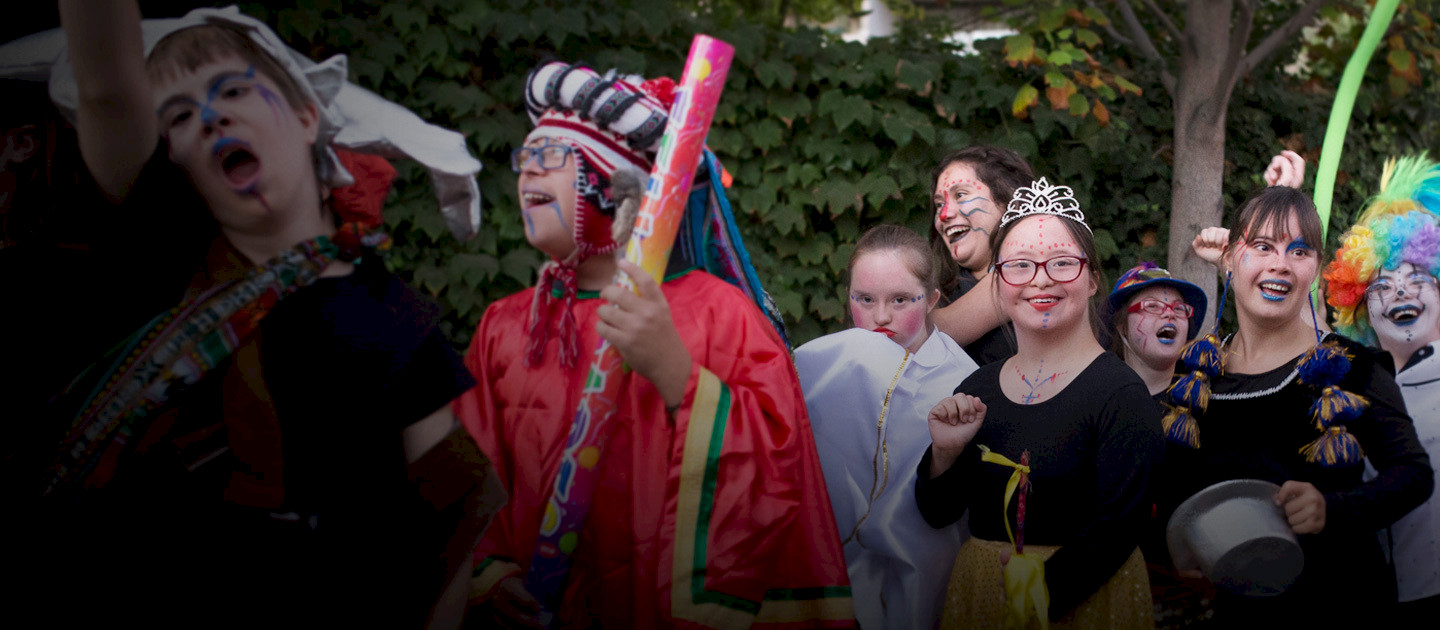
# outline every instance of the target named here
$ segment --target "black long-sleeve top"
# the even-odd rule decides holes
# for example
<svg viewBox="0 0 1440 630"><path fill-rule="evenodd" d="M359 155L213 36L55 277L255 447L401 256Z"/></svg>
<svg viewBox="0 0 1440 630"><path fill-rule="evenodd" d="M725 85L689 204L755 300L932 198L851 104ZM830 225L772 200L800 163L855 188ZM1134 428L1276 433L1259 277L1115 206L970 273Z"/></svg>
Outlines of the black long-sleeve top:
<svg viewBox="0 0 1440 630"><path fill-rule="evenodd" d="M1024 543L1061 547L1045 564L1045 578L1051 600L1049 615L1052 620L1062 618L1107 582L1137 547L1149 516L1148 477L1163 451L1158 412L1141 379L1114 354L1102 353L1054 398L1032 405L1015 404L1002 393L999 380L1005 361L982 366L955 390L979 397L988 408L980 430L952 467L934 479L929 478L932 453L928 451L920 463L916 493L922 515L934 528L953 524L969 508L971 535L985 539L1006 541L1005 519L1014 527L1017 501L1012 500L1007 513L1002 513L1005 488L1013 468L980 461L980 444L1018 463L1024 450L1030 451L1031 489L1028 499Z"/></svg>
<svg viewBox="0 0 1440 630"><path fill-rule="evenodd" d="M1306 560L1299 580L1282 597L1236 603L1236 618L1255 620L1261 617L1300 624L1307 614L1322 622L1333 622L1346 613L1363 616L1363 612L1394 597L1392 572L1386 569L1376 533L1426 500L1433 490L1434 480L1430 460L1420 444L1396 383L1388 356L1337 334L1329 335L1354 356L1340 388L1365 397L1370 405L1362 415L1344 424L1356 439L1379 476L1367 482L1362 480L1363 464L1331 468L1307 462L1300 450L1320 435L1309 410L1321 392L1298 381L1299 356L1271 371L1254 375L1226 373L1214 379L1208 409L1198 416L1200 449L1173 447L1168 450L1160 502L1161 524L1181 501L1209 485L1230 479L1255 478L1281 484L1289 480L1310 482L1325 496L1326 522L1320 534L1298 536ZM1341 594L1348 604L1337 607L1326 603Z"/></svg>

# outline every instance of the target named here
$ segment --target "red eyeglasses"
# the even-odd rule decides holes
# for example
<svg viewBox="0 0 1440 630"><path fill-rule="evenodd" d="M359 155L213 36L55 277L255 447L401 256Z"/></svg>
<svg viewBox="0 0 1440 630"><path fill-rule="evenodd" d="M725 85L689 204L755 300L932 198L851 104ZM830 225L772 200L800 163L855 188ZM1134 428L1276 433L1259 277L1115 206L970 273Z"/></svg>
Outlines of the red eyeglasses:
<svg viewBox="0 0 1440 630"><path fill-rule="evenodd" d="M1150 314L1160 315L1170 310L1184 318L1189 318L1194 312L1193 307L1182 301L1166 302L1157 299L1147 298L1133 304L1126 309L1128 313L1137 313L1143 311Z"/></svg>

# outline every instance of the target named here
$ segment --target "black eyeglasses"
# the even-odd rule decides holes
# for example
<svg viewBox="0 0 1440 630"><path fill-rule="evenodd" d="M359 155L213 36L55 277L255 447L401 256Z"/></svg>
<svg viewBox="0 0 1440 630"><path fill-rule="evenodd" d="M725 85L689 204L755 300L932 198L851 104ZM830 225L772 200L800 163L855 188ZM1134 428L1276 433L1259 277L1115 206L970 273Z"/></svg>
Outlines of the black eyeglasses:
<svg viewBox="0 0 1440 630"><path fill-rule="evenodd" d="M1014 259L1000 262L998 267L1002 280L1013 286L1019 286L1027 284L1035 278L1040 269L1044 269L1049 278L1058 283L1068 283L1078 278L1087 261L1083 258L1072 256L1060 256L1041 262L1024 259Z"/></svg>
<svg viewBox="0 0 1440 630"><path fill-rule="evenodd" d="M538 163L541 168L548 171L553 169L562 168L566 165L568 157L573 150L570 146L562 144L550 144L547 138L546 144L536 147L521 147L514 150L511 155L512 170L516 173L520 173L528 162L533 158L538 158Z"/></svg>

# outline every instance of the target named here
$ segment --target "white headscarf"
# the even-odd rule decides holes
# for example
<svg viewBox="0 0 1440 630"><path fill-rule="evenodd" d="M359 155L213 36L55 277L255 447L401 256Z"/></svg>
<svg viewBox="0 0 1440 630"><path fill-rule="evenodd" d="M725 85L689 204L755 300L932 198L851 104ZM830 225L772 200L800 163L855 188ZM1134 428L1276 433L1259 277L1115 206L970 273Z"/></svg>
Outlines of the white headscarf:
<svg viewBox="0 0 1440 630"><path fill-rule="evenodd" d="M317 146L324 147L316 173L322 183L332 187L343 187L355 182L329 146L396 159L411 158L427 166L446 224L458 240L475 235L480 221L480 192L474 176L482 167L466 148L463 135L425 122L409 110L347 81L347 58L338 54L318 63L285 45L267 25L231 7L195 9L181 18L143 20L141 26L146 56L162 38L180 29L207 24L226 24L243 29L259 47L288 72L305 97L317 107L320 122ZM0 78L48 81L51 99L65 116L74 122L79 94L62 29L53 29L12 41L0 48Z"/></svg>

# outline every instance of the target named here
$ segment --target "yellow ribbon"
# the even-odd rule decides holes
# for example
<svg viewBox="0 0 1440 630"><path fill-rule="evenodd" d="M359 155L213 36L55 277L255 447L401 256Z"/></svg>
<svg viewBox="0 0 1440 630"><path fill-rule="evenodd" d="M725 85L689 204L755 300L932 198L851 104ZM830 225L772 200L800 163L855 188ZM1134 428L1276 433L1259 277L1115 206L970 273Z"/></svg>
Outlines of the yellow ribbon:
<svg viewBox="0 0 1440 630"><path fill-rule="evenodd" d="M1043 560L1020 553L1014 553L1004 567L1007 600L1003 626L1006 630L1021 630L1029 627L1031 621L1037 619L1041 630L1048 630L1048 590L1045 584ZM1010 467L1013 472L1007 483L1002 516L1011 545L1016 541L1008 520L1008 507L1023 475L1030 473L1030 467L1016 463L1001 454L993 452L984 445L979 445L982 461Z"/></svg>

